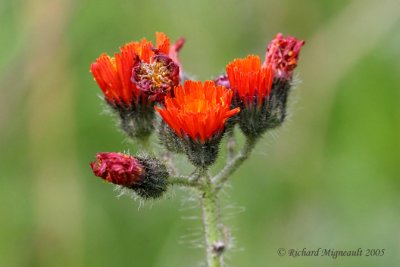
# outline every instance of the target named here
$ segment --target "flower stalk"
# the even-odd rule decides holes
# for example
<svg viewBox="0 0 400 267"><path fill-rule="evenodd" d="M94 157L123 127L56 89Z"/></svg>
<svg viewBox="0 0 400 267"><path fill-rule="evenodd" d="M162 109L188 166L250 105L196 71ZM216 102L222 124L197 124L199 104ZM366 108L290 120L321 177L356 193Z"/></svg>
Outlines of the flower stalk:
<svg viewBox="0 0 400 267"><path fill-rule="evenodd" d="M245 143L243 147L240 152L229 161L227 163L223 169L214 177L213 177L212 181L215 185L215 191L217 192L222 189L224 185L228 179L230 175L232 175L234 171L236 171L241 164L246 160L255 146L257 141L257 139L251 138L247 138Z"/></svg>
<svg viewBox="0 0 400 267"><path fill-rule="evenodd" d="M225 251L226 245L223 238L222 231L222 225L220 221L219 205L218 200L218 194L215 190L215 184L213 184L210 178L208 176L204 177L206 181L202 191L201 192L201 199L203 218L203 222L205 237L207 261L209 267L223 267L223 252Z"/></svg>
<svg viewBox="0 0 400 267"><path fill-rule="evenodd" d="M206 249L207 261L208 267L220 267L224 266L223 255L229 245L229 240L225 237L223 225L221 221L220 212L219 194L228 179L249 156L256 143L256 139L247 139L242 149L228 161L223 169L214 177L210 177L205 169L198 168L194 174L189 177L185 176L175 177L169 179L169 184L183 187L194 188L198 190L200 196L202 213L202 219L204 231Z"/></svg>
<svg viewBox="0 0 400 267"><path fill-rule="evenodd" d="M179 176L177 177L170 177L169 179L169 183L170 185L174 185L178 186L187 187L198 188L198 184L196 181L192 181L186 176Z"/></svg>

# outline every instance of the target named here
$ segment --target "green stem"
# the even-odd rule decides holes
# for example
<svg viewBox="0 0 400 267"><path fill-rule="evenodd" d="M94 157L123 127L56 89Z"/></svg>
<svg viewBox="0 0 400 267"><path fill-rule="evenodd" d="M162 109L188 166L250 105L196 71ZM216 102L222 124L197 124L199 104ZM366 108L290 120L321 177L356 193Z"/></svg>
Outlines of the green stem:
<svg viewBox="0 0 400 267"><path fill-rule="evenodd" d="M234 157L234 146L228 148L230 155L230 157L226 165L216 176L211 179L207 172L207 169L201 168L196 169L193 174L188 177L175 177L169 178L169 184L174 185L196 188L201 194L201 200L205 238L207 259L207 263L208 267L223 267L224 263L223 258L223 254L229 244L229 234L227 229L222 224L220 220L219 200L218 198L219 192L229 177L248 157L256 143L256 139L252 139L248 138L245 144L239 153Z"/></svg>
<svg viewBox="0 0 400 267"><path fill-rule="evenodd" d="M168 181L168 182L170 185L174 185L188 187L198 187L198 183L191 180L190 181L190 177L180 176L182 177L170 177Z"/></svg>
<svg viewBox="0 0 400 267"><path fill-rule="evenodd" d="M252 138L247 138L245 144L239 153L233 159L229 161L226 165L212 180L215 185L215 190L218 192L223 186L229 177L248 157L255 145L257 140Z"/></svg>
<svg viewBox="0 0 400 267"><path fill-rule="evenodd" d="M236 156L232 156L223 169L212 179L208 176L206 172L202 172L203 177L201 186L199 188L202 193L202 199L201 199L203 214L203 221L205 233L206 247L207 259L208 267L223 267L223 254L229 242L228 238L224 237L223 225L220 220L218 196L219 192L229 177L248 157L256 143L256 139L248 138L245 144L241 150Z"/></svg>
<svg viewBox="0 0 400 267"><path fill-rule="evenodd" d="M234 132L234 129L233 129L227 133L227 162L229 162L234 158L236 149L236 140Z"/></svg>
<svg viewBox="0 0 400 267"><path fill-rule="evenodd" d="M166 165L170 174L170 175L174 176L178 175L178 172L176 167L174 163L174 156L171 152L167 151L164 151L161 155L162 159Z"/></svg>
<svg viewBox="0 0 400 267"><path fill-rule="evenodd" d="M203 220L205 235L206 247L207 259L208 267L223 267L223 258L222 256L225 249L226 245L222 236L222 225L220 222L218 199L218 196L214 189L214 186L208 176L204 178L206 178L205 185L202 189L202 199L201 199L203 215Z"/></svg>
<svg viewBox="0 0 400 267"><path fill-rule="evenodd" d="M150 135L145 135L147 136L144 136L140 138L138 138L140 146L141 149L145 151L151 151L150 139Z"/></svg>

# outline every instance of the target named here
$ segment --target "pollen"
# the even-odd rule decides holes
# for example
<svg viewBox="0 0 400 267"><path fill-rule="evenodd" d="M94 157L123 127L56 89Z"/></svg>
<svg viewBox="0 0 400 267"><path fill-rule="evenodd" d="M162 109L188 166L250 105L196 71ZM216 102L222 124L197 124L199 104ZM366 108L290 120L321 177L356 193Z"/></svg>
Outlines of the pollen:
<svg viewBox="0 0 400 267"><path fill-rule="evenodd" d="M132 78L132 82L135 83L138 88L146 93L151 96L153 100L162 101L165 96L177 85L179 84L179 66L174 63L172 59L165 55L156 55L151 59L150 63L138 60L135 64L133 69Z"/></svg>

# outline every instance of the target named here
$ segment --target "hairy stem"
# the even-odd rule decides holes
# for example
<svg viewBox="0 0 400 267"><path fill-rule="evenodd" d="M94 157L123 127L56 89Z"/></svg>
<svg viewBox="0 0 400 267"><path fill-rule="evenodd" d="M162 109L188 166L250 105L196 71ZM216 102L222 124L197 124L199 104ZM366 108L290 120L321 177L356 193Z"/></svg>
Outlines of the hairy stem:
<svg viewBox="0 0 400 267"><path fill-rule="evenodd" d="M240 152L233 159L229 161L226 165L212 180L215 185L215 190L218 191L221 189L229 177L248 157L250 153L254 147L256 143L256 139L250 138L246 138L246 142Z"/></svg>
<svg viewBox="0 0 400 267"><path fill-rule="evenodd" d="M208 176L203 178L205 178L204 186L202 188L202 193L201 200L203 215L203 222L205 234L206 247L207 259L208 267L223 267L223 253L225 249L226 245L223 238L222 231L222 225L220 221L218 200L218 196L213 184Z"/></svg>
<svg viewBox="0 0 400 267"><path fill-rule="evenodd" d="M190 179L190 177L183 176L179 176L177 177L170 177L168 181L168 182L170 185L174 185L188 187L198 187L198 183L197 182Z"/></svg>
<svg viewBox="0 0 400 267"><path fill-rule="evenodd" d="M161 155L162 160L163 160L167 167L170 174L170 175L175 176L179 175L176 167L174 163L174 158L175 160L174 154L168 151L164 151Z"/></svg>
<svg viewBox="0 0 400 267"><path fill-rule="evenodd" d="M256 143L256 139L248 138L245 144L241 150L236 156L234 155L235 143L234 136L230 134L228 144L228 161L225 166L215 177L211 178L206 169L204 168L198 168L189 176L181 176L169 178L169 184L172 185L195 188L201 193L201 202L203 217L203 223L205 238L207 261L208 267L220 267L224 266L223 255L229 244L229 232L227 228L223 226L220 220L219 193L221 189L229 177L248 157Z"/></svg>
<svg viewBox="0 0 400 267"><path fill-rule="evenodd" d="M234 132L234 129L233 129L227 133L227 162L229 162L234 158L236 150L236 146L237 144Z"/></svg>
<svg viewBox="0 0 400 267"><path fill-rule="evenodd" d="M145 151L152 151L150 141L150 135L145 135L147 136L143 136L139 138L138 137L139 144L141 149Z"/></svg>

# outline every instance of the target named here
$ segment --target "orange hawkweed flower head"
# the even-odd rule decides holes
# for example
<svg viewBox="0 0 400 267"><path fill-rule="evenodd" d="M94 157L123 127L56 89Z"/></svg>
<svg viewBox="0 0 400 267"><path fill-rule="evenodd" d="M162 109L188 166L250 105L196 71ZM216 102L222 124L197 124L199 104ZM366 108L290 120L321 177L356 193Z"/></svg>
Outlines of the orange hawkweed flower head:
<svg viewBox="0 0 400 267"><path fill-rule="evenodd" d="M136 104L140 100L141 92L131 80L134 65L137 59L146 63L150 63L153 56L157 54L171 55L178 66L180 65L177 54L183 44L181 39L177 41L180 43L179 49L175 47L175 44L171 50L169 37L163 33L157 32L156 35L156 46L154 47L152 43L145 38L138 42L130 42L121 47L119 53L115 53L114 58L104 53L91 65L90 70L99 86L103 92L106 100L112 106L121 108L122 107L126 108Z"/></svg>
<svg viewBox="0 0 400 267"><path fill-rule="evenodd" d="M227 65L226 69L230 87L237 95L241 101L243 101L245 106L252 106L255 101L259 108L265 100L269 96L274 75L273 68L269 65L263 68L259 57L254 55L249 55L248 57L241 59L237 59Z"/></svg>
<svg viewBox="0 0 400 267"><path fill-rule="evenodd" d="M109 103L113 106L128 107L134 104L139 99L140 92L131 81L132 69L135 61L135 57L138 56L144 60L149 61L152 53L152 43L144 39L140 42L132 42L125 45L120 48L120 52L116 53L114 57L111 57L104 53L92 64L90 69L96 81L103 92L108 103Z"/></svg>
<svg viewBox="0 0 400 267"><path fill-rule="evenodd" d="M175 44L171 46L168 36L160 32L156 32L156 45L144 38L138 42L131 42L121 47L119 52L112 57L104 53L91 65L90 70L99 86L103 92L105 97L105 101L120 115L121 128L129 137L142 139L147 138L154 131L154 124L155 114L153 106L155 101L162 102L164 97L179 83L181 66L178 57L178 53L184 43L184 39L179 39Z"/></svg>
<svg viewBox="0 0 400 267"><path fill-rule="evenodd" d="M216 86L213 81L207 81L203 84L198 81L193 81L187 80L182 87L182 84L174 88L174 97L168 96L165 99L165 107L155 107L164 120L174 131L179 137L184 138L187 136L192 140L198 143L205 143L215 137L223 134L224 126L226 120L240 111L240 108L230 109L230 105L232 100L233 92L221 86Z"/></svg>
<svg viewBox="0 0 400 267"><path fill-rule="evenodd" d="M296 37L290 36L284 37L282 33L278 33L275 37L269 44L267 48L264 66L272 65L278 77L287 78L291 78L294 69L296 68L300 51L302 47L306 42L302 40L298 40Z"/></svg>

